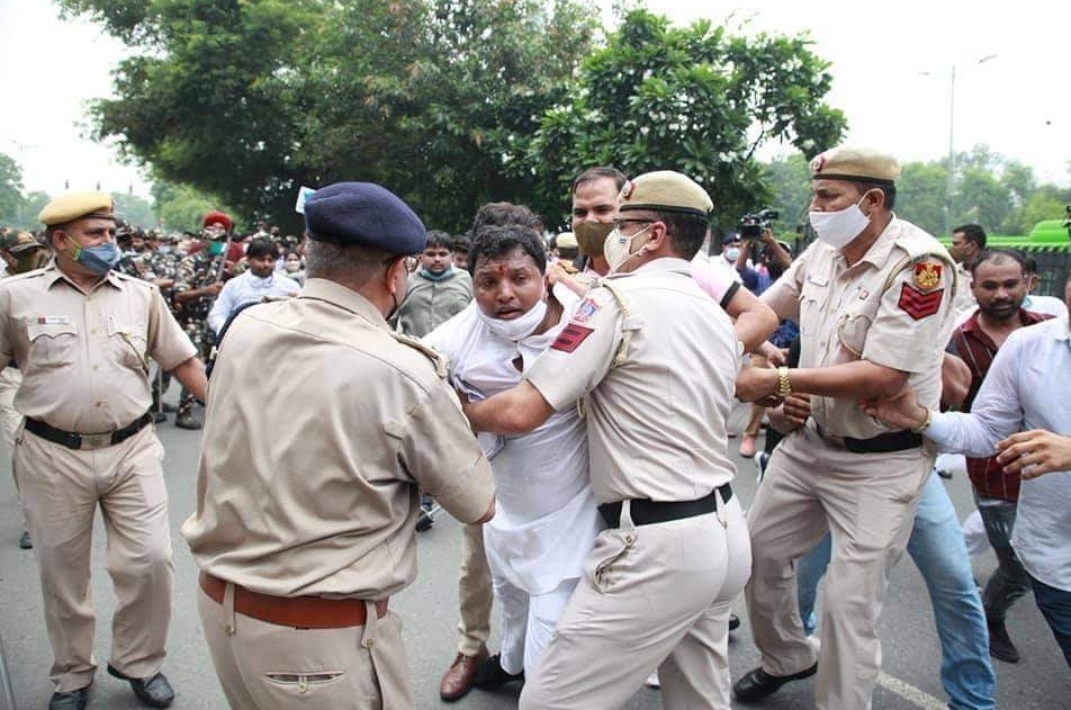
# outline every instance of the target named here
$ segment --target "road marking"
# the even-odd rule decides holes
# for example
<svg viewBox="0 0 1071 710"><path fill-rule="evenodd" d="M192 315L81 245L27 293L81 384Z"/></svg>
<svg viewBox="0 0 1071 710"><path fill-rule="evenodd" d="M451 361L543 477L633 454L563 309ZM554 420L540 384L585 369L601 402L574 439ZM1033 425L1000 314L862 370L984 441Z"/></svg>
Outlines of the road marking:
<svg viewBox="0 0 1071 710"><path fill-rule="evenodd" d="M926 710L946 710L946 703L931 695L901 680L883 672L879 672L877 683L885 689Z"/></svg>

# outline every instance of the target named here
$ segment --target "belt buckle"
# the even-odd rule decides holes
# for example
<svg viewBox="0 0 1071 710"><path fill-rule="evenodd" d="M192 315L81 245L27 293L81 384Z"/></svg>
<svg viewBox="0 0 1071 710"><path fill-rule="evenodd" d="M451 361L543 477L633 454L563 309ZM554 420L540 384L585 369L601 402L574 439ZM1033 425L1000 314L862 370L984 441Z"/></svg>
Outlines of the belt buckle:
<svg viewBox="0 0 1071 710"><path fill-rule="evenodd" d="M84 434L80 435L81 443L80 450L91 450L103 448L111 445L112 441L112 432L104 432L106 433L88 434Z"/></svg>

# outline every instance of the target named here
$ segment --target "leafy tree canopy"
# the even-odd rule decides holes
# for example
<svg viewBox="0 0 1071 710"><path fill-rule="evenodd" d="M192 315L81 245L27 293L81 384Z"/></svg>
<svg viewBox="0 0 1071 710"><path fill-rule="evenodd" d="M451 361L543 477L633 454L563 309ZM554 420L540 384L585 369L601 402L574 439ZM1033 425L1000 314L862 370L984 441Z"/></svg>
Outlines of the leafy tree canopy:
<svg viewBox="0 0 1071 710"><path fill-rule="evenodd" d="M299 185L319 186L342 179L381 182L406 198L431 226L457 230L469 224L478 205L490 199L522 199L530 181L504 174L494 147L501 135L534 133L543 107L564 97L576 65L587 52L596 29L591 6L572 0L345 0L59 0L68 12L88 15L139 52L122 63L114 76L117 99L97 101L93 116L98 137L119 137L127 158L150 165L163 178L221 196L248 217L263 216L299 223L292 209Z"/></svg>
<svg viewBox="0 0 1071 710"><path fill-rule="evenodd" d="M705 19L684 28L673 27L667 19L640 9L627 12L619 29L609 36L607 44L584 60L577 87L568 98L545 111L540 129L530 137L518 136L504 156L514 175L533 176L537 182L536 205L545 213L564 214L571 179L584 168L596 165L614 165L630 176L656 169L675 169L697 180L712 196L720 228L733 227L741 214L766 205L773 196L755 152L772 140L787 143L809 155L837 143L846 127L843 113L822 103L832 81L827 63L812 52L807 37L734 36Z"/></svg>

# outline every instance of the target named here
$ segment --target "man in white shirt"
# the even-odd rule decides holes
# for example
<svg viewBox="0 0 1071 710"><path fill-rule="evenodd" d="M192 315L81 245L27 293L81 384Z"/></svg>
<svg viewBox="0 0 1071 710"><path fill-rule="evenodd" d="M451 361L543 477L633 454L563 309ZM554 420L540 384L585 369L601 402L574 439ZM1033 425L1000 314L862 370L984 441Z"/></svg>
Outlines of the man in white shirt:
<svg viewBox="0 0 1071 710"><path fill-rule="evenodd" d="M478 435L496 476L497 518L483 526L484 543L491 571L494 591L503 619L501 652L483 661L475 675L473 687L491 690L532 672L583 572L583 565L602 526L590 484L586 430L574 406L554 413L546 423L527 434L505 437L488 434ZM519 225L484 228L475 234L468 257L473 268L474 302L423 339L450 359L452 383L472 400L483 399L518 384L532 362L557 338L579 298L562 285L551 292L545 285L546 256L536 231Z"/></svg>
<svg viewBox="0 0 1071 710"><path fill-rule="evenodd" d="M1071 332L1066 318L1047 321L1014 331L998 351L969 413L935 412L920 405L912 389L892 399L870 402L866 412L894 426L910 427L940 445L942 449L982 457L1002 452L999 460L1010 470L1022 469L1022 480L1012 544L1032 583L1036 602L1050 626L1067 661L1071 667L1071 472L1066 465L1066 456L1049 461L1071 435L1071 377ZM1065 304L1071 304L1071 273L1065 286Z"/></svg>
<svg viewBox="0 0 1071 710"><path fill-rule="evenodd" d="M302 288L295 281L281 274L276 273L274 269L276 254L275 244L267 238L255 238L249 245L245 257L249 267L247 271L225 283L209 313L207 321L213 332L218 334L230 316L242 306L249 303L271 300L297 295Z"/></svg>

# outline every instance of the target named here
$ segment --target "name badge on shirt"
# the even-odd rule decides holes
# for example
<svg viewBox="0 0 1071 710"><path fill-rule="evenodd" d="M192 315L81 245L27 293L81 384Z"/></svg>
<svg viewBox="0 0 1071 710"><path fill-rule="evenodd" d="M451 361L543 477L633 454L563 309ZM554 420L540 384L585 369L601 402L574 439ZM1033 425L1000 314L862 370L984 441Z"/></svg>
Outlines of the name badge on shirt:
<svg viewBox="0 0 1071 710"><path fill-rule="evenodd" d="M52 315L54 316L39 316L37 319L37 325L69 325L72 319L68 316Z"/></svg>
<svg viewBox="0 0 1071 710"><path fill-rule="evenodd" d="M821 287L825 287L828 283L827 279L818 275L808 274L806 278L807 282L815 285Z"/></svg>

